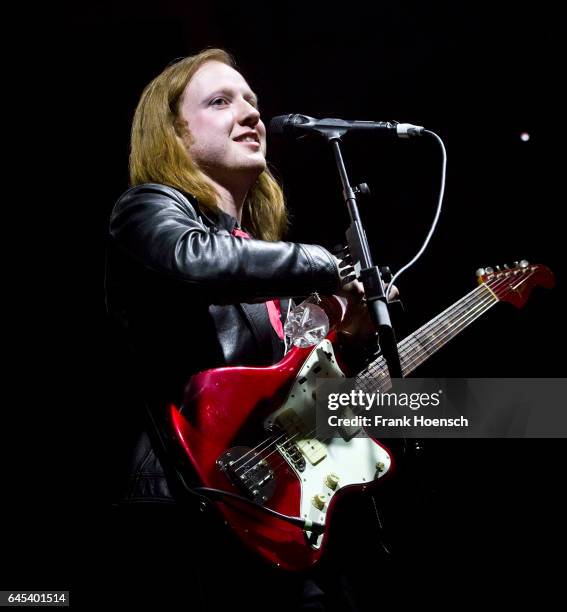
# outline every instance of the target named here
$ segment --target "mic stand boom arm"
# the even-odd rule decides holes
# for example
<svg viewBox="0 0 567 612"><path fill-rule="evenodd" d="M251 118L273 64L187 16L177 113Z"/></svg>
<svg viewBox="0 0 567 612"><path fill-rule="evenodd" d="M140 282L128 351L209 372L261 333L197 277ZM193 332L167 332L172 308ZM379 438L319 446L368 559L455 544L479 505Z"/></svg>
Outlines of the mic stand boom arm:
<svg viewBox="0 0 567 612"><path fill-rule="evenodd" d="M378 333L380 347L388 367L390 378L402 378L402 373L395 335L389 314L387 298L379 268L372 263L372 259L365 232L359 214L355 194L350 185L339 144L342 130L338 128L336 133L329 133L325 134L333 149L343 189L343 196L347 207L351 222L346 234L346 240L354 261L360 261L360 279L364 287L368 307L373 322Z"/></svg>

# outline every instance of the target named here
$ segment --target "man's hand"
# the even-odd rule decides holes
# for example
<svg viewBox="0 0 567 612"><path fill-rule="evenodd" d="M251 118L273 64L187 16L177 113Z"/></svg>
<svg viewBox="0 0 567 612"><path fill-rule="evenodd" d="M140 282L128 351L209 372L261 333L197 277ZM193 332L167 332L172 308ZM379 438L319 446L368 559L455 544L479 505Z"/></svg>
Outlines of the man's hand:
<svg viewBox="0 0 567 612"><path fill-rule="evenodd" d="M354 279L343 285L337 293L338 295L347 298L347 307L345 317L337 329L345 335L345 340L350 343L362 342L362 343L370 341L376 335L376 330L367 307L363 285L358 279ZM399 292L395 285L388 296L389 286L385 285L385 292L390 301L398 298ZM350 266L344 264L341 260L334 256L339 270L347 270Z"/></svg>
<svg viewBox="0 0 567 612"><path fill-rule="evenodd" d="M349 301L354 300L355 302L364 298L365 297L363 284L359 280L355 279L347 283L343 283L342 280L345 275L341 275L341 270L344 271L350 269L352 272L353 268L333 255L338 268L339 268L339 277L341 281L341 287L336 294L347 298ZM388 286L385 286L385 292L390 302L399 296L399 290L393 285L391 295L388 296Z"/></svg>
<svg viewBox="0 0 567 612"><path fill-rule="evenodd" d="M338 331L342 332L349 337L349 341L356 342L363 342L368 341L375 336L376 330L367 306L362 283L356 279L342 289L349 289L346 293L347 301L347 309L344 319L338 327ZM390 300L395 299L399 296L399 292L396 286L393 286L391 291ZM358 286L351 287L355 282ZM388 287L386 287L386 292L388 291Z"/></svg>

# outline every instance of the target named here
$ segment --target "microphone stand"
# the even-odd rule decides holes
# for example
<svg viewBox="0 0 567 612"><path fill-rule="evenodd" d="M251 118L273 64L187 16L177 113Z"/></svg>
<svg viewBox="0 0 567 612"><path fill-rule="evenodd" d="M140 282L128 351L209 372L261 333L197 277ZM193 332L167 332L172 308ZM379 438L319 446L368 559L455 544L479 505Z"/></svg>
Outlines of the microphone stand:
<svg viewBox="0 0 567 612"><path fill-rule="evenodd" d="M347 207L351 222L346 234L346 240L354 261L360 261L360 279L364 287L368 307L373 322L378 333L379 343L383 355L386 361L391 379L396 378L402 378L402 370L397 347L397 343L388 308L388 304L383 281L378 266L373 265L372 259L365 232L359 215L355 193L350 184L340 149L340 138L348 129L338 126L336 130L326 130L323 134L332 146L343 189L343 196Z"/></svg>

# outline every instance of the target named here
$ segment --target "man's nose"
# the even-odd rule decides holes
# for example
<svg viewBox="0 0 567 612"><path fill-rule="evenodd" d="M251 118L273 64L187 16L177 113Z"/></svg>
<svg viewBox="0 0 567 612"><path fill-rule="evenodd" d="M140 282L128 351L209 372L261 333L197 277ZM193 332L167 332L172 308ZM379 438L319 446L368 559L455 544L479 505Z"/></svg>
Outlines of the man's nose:
<svg viewBox="0 0 567 612"><path fill-rule="evenodd" d="M239 116L239 121L241 124L250 126L254 127L258 123L260 119L260 113L258 109L247 101L243 101L240 109Z"/></svg>

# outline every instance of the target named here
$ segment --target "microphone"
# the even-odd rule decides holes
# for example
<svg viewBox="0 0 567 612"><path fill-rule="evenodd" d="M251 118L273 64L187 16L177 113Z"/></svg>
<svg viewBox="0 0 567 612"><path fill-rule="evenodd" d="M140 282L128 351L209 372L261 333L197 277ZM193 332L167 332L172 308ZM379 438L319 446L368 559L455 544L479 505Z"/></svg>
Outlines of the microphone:
<svg viewBox="0 0 567 612"><path fill-rule="evenodd" d="M329 138L338 138L349 132L368 132L373 131L394 133L401 138L407 138L411 136L422 135L424 127L407 123L389 122L359 121L352 121L332 118L318 119L299 114L288 114L274 117L269 124L269 131L274 134L282 134L297 138L313 134Z"/></svg>

